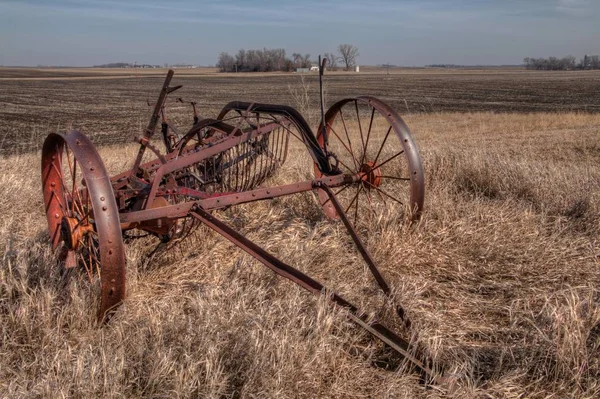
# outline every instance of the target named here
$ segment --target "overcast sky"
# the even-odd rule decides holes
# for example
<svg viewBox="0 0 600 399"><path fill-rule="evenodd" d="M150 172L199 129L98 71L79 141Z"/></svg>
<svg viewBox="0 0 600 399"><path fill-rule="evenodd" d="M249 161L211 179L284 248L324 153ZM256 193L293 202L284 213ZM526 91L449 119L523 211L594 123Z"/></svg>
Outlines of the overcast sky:
<svg viewBox="0 0 600 399"><path fill-rule="evenodd" d="M289 57L294 52L309 53L315 58L319 53L335 51L340 43L355 44L360 50L359 65L369 65L388 63L411 66L439 63L468 64L519 64L525 56L540 57L574 55L579 59L585 54L600 54L600 0L406 0L334 0L330 1L306 0L231 0L222 2L198 0L79 0L0 0L0 65L61 65L86 66L111 62L130 62L159 64L188 63L214 65L221 51L233 53L242 48L285 48Z"/></svg>

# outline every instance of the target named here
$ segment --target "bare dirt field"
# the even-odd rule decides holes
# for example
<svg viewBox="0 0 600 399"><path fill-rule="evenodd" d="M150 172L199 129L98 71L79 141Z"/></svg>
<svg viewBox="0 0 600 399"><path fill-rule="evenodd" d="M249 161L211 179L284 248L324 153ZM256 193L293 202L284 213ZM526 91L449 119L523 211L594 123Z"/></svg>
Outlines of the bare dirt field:
<svg viewBox="0 0 600 399"><path fill-rule="evenodd" d="M420 70L409 69L386 75L384 71L363 74L337 72L326 76L326 106L344 97L355 95L373 95L390 104L402 114L487 111L494 112L600 112L600 71L534 73L517 70ZM119 143L128 142L141 131L151 110L146 101L154 102L164 76L163 71L140 70L138 78L120 77L105 80L107 73L119 74L113 70L86 69L75 72L69 70L56 72L43 70L43 75L57 73L74 75L93 74L104 78L66 79L40 79L35 69L20 73L31 78L38 76L35 80L15 79L0 81L0 153L11 153L37 149L43 138L49 131L64 130L70 127L82 129L99 143ZM203 116L213 118L228 101L239 100L291 105L297 108L311 120L318 116L317 75L277 74L221 74L208 72L204 74L194 69L177 70L173 84L183 84L184 88L174 94L169 114L182 131L191 126L191 106L174 102L178 96L185 101L196 101ZM298 97L305 91L308 95L308 102L303 102ZM10 75L11 70L0 70L0 76Z"/></svg>
<svg viewBox="0 0 600 399"><path fill-rule="evenodd" d="M351 94L373 94L391 103L405 118L421 151L426 181L425 214L415 227L392 215L375 223L367 243L394 288L395 298L406 310L413 326L401 331L458 381L453 394L421 385L417 374L401 366L384 346L347 321L342 313L290 283L279 278L207 228L201 228L170 252L147 257L157 243L149 238L127 244L128 299L106 328L95 327L96 300L83 274L66 285L49 245L41 192L39 150L47 132L78 126L91 136L111 174L129 168L137 147L123 144L142 131L150 112L145 100L154 101L163 77L68 80L0 80L0 148L0 358L0 397L235 397L544 398L596 398L600 396L600 117L599 73L531 73L522 71L424 72L400 74L333 74L327 78L327 104ZM376 296L371 279L340 223L325 219L314 195L305 194L233 208L219 214L225 221L290 264L365 303ZM306 91L297 75L213 76L176 77L173 83L186 85L177 95L199 102L201 114L213 117L226 102L237 99L289 104L302 109L314 123L317 119L316 77L305 77ZM264 184L283 184L313 177L309 157L301 145L293 145L287 164ZM171 102L176 126L190 126L191 106ZM393 324L392 316L374 311L385 323ZM308 93L308 104L298 95Z"/></svg>

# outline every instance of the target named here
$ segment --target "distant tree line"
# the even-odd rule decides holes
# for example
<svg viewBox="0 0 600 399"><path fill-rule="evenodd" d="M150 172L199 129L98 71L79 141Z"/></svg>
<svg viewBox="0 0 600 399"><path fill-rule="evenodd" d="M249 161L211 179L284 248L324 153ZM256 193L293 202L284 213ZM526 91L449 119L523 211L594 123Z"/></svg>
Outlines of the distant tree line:
<svg viewBox="0 0 600 399"><path fill-rule="evenodd" d="M287 58L285 49L270 49L265 48L248 50L241 49L234 55L224 52L220 53L216 66L222 72L261 72L282 71L289 72L293 71L297 68L310 68L313 64L310 54L293 53L291 58ZM356 59L359 55L358 50L355 46L347 44L343 44L338 47L339 55L332 53L325 53L324 57L328 59L327 67L334 70L337 69L338 61L348 70L356 65Z"/></svg>
<svg viewBox="0 0 600 399"><path fill-rule="evenodd" d="M600 57L597 55L591 55L593 56L585 55L577 64L575 56L569 55L562 58L553 57L543 58L532 58L528 57L524 58L523 63L527 69L536 70L573 70L578 69L583 70L596 69L600 69Z"/></svg>
<svg viewBox="0 0 600 399"><path fill-rule="evenodd" d="M217 62L217 66L221 72L258 72L281 71L292 71L294 67L292 61L287 58L285 49L265 49L259 50L250 50L240 49L234 57L228 53L224 52L220 54ZM311 56L307 54L308 59Z"/></svg>
<svg viewBox="0 0 600 399"><path fill-rule="evenodd" d="M447 68L451 69L458 68L464 68L465 66L466 65L448 64L429 64L424 66L427 68Z"/></svg>
<svg viewBox="0 0 600 399"><path fill-rule="evenodd" d="M97 68L160 68L160 66L158 65L130 63L121 62L117 62L115 63L110 63L99 65L95 65L92 67Z"/></svg>

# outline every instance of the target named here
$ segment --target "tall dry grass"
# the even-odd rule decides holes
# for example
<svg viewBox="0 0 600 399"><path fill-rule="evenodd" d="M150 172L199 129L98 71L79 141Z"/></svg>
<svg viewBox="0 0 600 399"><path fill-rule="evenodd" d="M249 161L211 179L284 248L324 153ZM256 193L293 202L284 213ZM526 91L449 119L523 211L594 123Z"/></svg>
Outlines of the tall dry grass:
<svg viewBox="0 0 600 399"><path fill-rule="evenodd" d="M583 114L439 114L408 116L407 121L421 150L427 181L426 211L421 222L413 228L392 217L381 222L369 243L412 322L411 331L402 331L459 380L455 397L600 397L600 115ZM147 239L127 244L129 297L107 328L97 329L93 323L97 301L81 275L66 284L48 246L41 197L38 153L0 159L0 397L441 397L445 394L419 385L418 376L402 368L389 350L347 321L339 311L275 275L208 229L200 229L187 241L165 253L147 258L156 243ZM313 195L309 193L230 209L218 215L269 251L370 307L377 291L341 225L324 219ZM270 181L274 184L305 179L312 175L307 154L296 146L285 168ZM112 173L128 167L135 148L104 147L100 152ZM390 325L394 320L384 311L377 315Z"/></svg>

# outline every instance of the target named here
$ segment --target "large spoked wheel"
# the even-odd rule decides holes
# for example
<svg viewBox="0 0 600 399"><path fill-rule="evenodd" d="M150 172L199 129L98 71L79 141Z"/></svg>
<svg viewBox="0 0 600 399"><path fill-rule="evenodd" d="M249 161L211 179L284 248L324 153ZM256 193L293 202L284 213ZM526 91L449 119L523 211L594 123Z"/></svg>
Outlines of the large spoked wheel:
<svg viewBox="0 0 600 399"><path fill-rule="evenodd" d="M416 222L422 215L424 199L424 175L418 151L407 126L396 112L390 107L376 98L364 96L342 100L333 105L325 115L328 141L327 146L331 164L336 164L342 173L355 176L353 183L334 189L338 201L355 227L370 227L369 222L381 220L383 216L402 216ZM319 190L319 199L325 213L328 217L335 219L339 217L324 191ZM317 135L318 144L324 148L324 138L322 125ZM317 178L324 176L315 163L315 174Z"/></svg>
<svg viewBox="0 0 600 399"><path fill-rule="evenodd" d="M63 266L68 269L78 267L85 271L94 288L100 291L100 308L98 314L99 321L105 321L125 298L125 255L118 210L109 177L97 151L87 137L76 130L66 134L49 134L44 143L42 157L42 178L44 202L52 247L59 252L59 258Z"/></svg>

